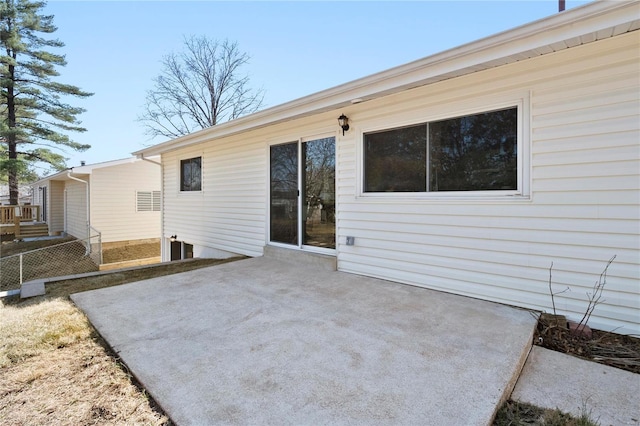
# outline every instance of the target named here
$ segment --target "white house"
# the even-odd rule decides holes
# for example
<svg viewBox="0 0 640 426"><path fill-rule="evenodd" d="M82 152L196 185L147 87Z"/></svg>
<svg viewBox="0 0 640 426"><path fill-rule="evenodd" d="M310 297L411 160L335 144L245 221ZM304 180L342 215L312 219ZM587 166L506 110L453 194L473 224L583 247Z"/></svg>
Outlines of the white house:
<svg viewBox="0 0 640 426"><path fill-rule="evenodd" d="M623 333L640 333L640 5L639 1L593 2L450 50L136 152L139 159L161 154L163 202L163 257L199 256L262 255L265 245L336 256L339 271L366 275L512 305L550 311L549 270L553 261L553 291L571 290L555 296L556 310L578 321L587 308L586 298L611 256L617 257L609 269L602 302L594 311L589 325ZM344 115L348 120L343 130L336 119Z"/></svg>
<svg viewBox="0 0 640 426"><path fill-rule="evenodd" d="M99 231L103 243L112 244L159 239L161 226L161 168L158 156L147 161L131 157L125 159L75 167L44 178L32 184L34 204L40 205L41 221L47 223L51 235L65 233L81 239L96 235Z"/></svg>

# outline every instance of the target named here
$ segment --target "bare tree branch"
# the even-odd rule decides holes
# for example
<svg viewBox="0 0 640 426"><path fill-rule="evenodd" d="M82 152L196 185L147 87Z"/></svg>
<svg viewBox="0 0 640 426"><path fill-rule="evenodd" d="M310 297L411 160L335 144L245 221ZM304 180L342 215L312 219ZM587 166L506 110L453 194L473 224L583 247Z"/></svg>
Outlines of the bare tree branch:
<svg viewBox="0 0 640 426"><path fill-rule="evenodd" d="M262 106L264 94L262 89L251 89L249 82L249 77L242 74L242 67L247 64L250 58L247 54L240 51L236 42L211 40L205 37L192 37L184 40L185 50L180 54L170 53L162 59L163 71L154 80L154 89L148 91L143 113L137 118L146 128L146 133L154 137L159 136L174 138L255 112Z"/></svg>

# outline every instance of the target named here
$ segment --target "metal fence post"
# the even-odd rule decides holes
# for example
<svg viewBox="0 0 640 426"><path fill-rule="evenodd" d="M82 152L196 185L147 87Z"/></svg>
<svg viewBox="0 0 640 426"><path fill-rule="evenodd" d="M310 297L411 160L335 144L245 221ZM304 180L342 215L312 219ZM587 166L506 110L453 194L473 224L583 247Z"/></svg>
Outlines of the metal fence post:
<svg viewBox="0 0 640 426"><path fill-rule="evenodd" d="M19 282L21 286L23 282L23 255L24 254L20 253L19 258Z"/></svg>
<svg viewBox="0 0 640 426"><path fill-rule="evenodd" d="M101 242L101 233L99 233L98 236L98 244L99 256L99 260L100 266L103 262L103 254Z"/></svg>
<svg viewBox="0 0 640 426"><path fill-rule="evenodd" d="M14 209L14 237L16 240L20 240L20 233L21 229L20 228L22 213L20 206L15 206Z"/></svg>

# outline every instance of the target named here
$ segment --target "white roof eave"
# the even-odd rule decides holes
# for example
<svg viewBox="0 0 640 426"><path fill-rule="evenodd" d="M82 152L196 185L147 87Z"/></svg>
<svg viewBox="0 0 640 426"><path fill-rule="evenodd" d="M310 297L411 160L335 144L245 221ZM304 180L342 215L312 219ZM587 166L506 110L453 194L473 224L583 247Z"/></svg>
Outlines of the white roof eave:
<svg viewBox="0 0 640 426"><path fill-rule="evenodd" d="M134 152L133 155L148 157L214 139L348 106L355 99L366 101L421 86L557 51L560 44L565 48L598 40L598 34L618 35L620 28L630 31L637 29L640 18L640 0L610 2L597 1L506 31L412 62L282 104L175 139Z"/></svg>
<svg viewBox="0 0 640 426"><path fill-rule="evenodd" d="M56 180L69 180L68 175L69 172L75 175L91 175L93 170L98 169L112 167L142 161L136 157L127 157L129 158L108 161L80 166L71 167L62 171L56 173L42 178L30 184L30 186L36 186L47 181ZM149 156L149 155L144 158L151 160L159 160L159 157L155 156Z"/></svg>

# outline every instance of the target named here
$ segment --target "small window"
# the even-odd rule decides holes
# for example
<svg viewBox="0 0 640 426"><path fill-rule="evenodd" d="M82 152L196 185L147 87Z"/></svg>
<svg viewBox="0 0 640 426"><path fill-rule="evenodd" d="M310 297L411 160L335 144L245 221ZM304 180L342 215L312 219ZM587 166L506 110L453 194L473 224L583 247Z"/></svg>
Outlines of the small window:
<svg viewBox="0 0 640 426"><path fill-rule="evenodd" d="M426 123L409 127L364 134L364 192L417 192L518 190L517 158L518 154L518 108L505 109Z"/></svg>
<svg viewBox="0 0 640 426"><path fill-rule="evenodd" d="M193 254L193 246L192 244L184 243L183 246L183 259L190 259L194 257Z"/></svg>
<svg viewBox="0 0 640 426"><path fill-rule="evenodd" d="M170 257L171 261L186 259L190 259L194 257L193 249L193 245L191 244L180 241L171 241L170 246Z"/></svg>
<svg viewBox="0 0 640 426"><path fill-rule="evenodd" d="M160 191L136 191L137 205L137 211L140 212L156 211L160 211L161 207L161 200Z"/></svg>
<svg viewBox="0 0 640 426"><path fill-rule="evenodd" d="M180 171L181 175L180 184L180 191L201 191L201 157L192 158L180 161L181 170Z"/></svg>

